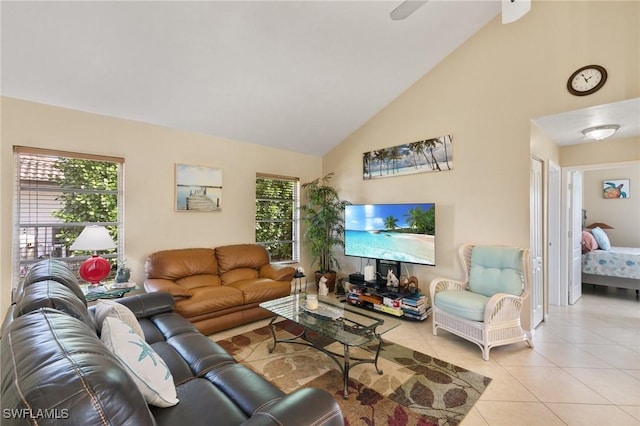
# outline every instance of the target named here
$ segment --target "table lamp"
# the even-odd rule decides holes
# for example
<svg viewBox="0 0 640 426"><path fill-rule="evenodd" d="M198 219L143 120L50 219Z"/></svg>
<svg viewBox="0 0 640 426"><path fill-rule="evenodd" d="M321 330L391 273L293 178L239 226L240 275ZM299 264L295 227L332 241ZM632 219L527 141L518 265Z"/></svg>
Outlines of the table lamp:
<svg viewBox="0 0 640 426"><path fill-rule="evenodd" d="M104 226L91 225L85 227L73 244L71 245L70 249L76 251L92 251L93 255L82 263L79 269L79 274L82 279L90 283L88 290L90 292L102 292L107 290L100 282L107 277L111 269L111 264L106 260L98 255L96 251L102 251L117 248L115 243Z"/></svg>

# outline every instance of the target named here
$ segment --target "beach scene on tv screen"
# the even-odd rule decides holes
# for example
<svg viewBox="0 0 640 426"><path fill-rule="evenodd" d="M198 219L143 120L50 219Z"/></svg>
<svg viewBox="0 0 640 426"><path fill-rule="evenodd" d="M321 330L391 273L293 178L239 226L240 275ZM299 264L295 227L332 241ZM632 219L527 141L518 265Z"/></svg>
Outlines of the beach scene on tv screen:
<svg viewBox="0 0 640 426"><path fill-rule="evenodd" d="M393 260L402 262L435 265L435 203L419 203L417 204L390 204L348 205L345 211L345 255L376 259Z"/></svg>

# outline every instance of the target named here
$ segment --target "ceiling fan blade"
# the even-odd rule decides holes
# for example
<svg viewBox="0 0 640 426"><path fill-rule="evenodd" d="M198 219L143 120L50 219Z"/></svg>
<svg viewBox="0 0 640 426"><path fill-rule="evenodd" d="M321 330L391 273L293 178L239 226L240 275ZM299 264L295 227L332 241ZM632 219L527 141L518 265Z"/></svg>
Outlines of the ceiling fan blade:
<svg viewBox="0 0 640 426"><path fill-rule="evenodd" d="M513 22L519 19L531 10L531 0L502 0L502 23L505 24Z"/></svg>
<svg viewBox="0 0 640 426"><path fill-rule="evenodd" d="M402 3L392 11L390 12L390 16L392 20L402 20L406 18L416 11L416 10L427 2L427 0L422 1L412 0L407 0Z"/></svg>

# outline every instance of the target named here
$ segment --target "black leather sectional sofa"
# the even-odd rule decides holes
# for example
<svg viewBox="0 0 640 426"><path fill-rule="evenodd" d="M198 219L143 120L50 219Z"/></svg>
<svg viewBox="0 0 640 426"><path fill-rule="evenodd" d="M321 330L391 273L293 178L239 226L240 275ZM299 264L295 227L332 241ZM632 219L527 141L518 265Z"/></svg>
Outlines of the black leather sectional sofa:
<svg viewBox="0 0 640 426"><path fill-rule="evenodd" d="M238 363L220 346L202 334L189 322L172 310L173 298L169 293L140 294L118 300L134 313L144 333L144 339L165 362L173 377L179 402L173 406L164 408L148 405L132 378L119 361L100 340L92 308L87 308L87 302L74 276L64 264L53 261L43 261L33 267L17 291L16 301L7 312L0 339L2 424L75 425L190 425L343 425L343 419L339 406L331 395L320 389L305 388L286 395L260 375Z"/></svg>

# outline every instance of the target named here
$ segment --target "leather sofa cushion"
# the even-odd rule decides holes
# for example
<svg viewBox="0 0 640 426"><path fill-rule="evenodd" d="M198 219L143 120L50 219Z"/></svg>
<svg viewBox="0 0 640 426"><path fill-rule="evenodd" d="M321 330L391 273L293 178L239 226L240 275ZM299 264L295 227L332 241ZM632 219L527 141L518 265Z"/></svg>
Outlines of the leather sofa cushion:
<svg viewBox="0 0 640 426"><path fill-rule="evenodd" d="M174 301L173 297L168 293L159 292L157 293L148 293L132 295L122 299L118 299L118 302L126 306L135 314L137 318L141 318L160 314L161 313L172 312Z"/></svg>
<svg viewBox="0 0 640 426"><path fill-rule="evenodd" d="M198 316L204 313L220 311L229 308L243 305L243 297L242 292L235 288L224 286L210 286L208 287L200 287L192 289L192 297L188 299L176 301L175 311L187 318Z"/></svg>
<svg viewBox="0 0 640 426"><path fill-rule="evenodd" d="M80 425L103 424L139 426L155 424L144 399L131 378L116 359L91 330L80 321L56 310L44 308L14 319L0 342L0 360L2 373L11 371L13 375L5 375L0 391L2 395L1 406L5 408L30 410L50 410L63 418L38 418L38 425L75 424ZM24 424L25 419L3 419L2 424Z"/></svg>
<svg viewBox="0 0 640 426"><path fill-rule="evenodd" d="M224 389L230 399L232 399L246 413L253 413L256 409L265 405L265 401L273 401L283 397L284 393L265 378L242 364L235 363L214 370L208 373L205 377L219 388Z"/></svg>
<svg viewBox="0 0 640 426"><path fill-rule="evenodd" d="M259 271L255 269L251 268L239 268L225 272L222 276L222 281L224 285L227 285L238 281L247 280L256 280L259 276Z"/></svg>
<svg viewBox="0 0 640 426"><path fill-rule="evenodd" d="M269 263L269 255L266 249L262 246L255 244L238 244L218 247L214 250L219 265L220 273L223 277L223 284L229 282L224 278L224 274L232 270L242 268L247 268L259 270L262 265Z"/></svg>
<svg viewBox="0 0 640 426"><path fill-rule="evenodd" d="M218 275L219 271L214 249L202 248L191 248L187 249L180 249L160 251L152 254L146 260L145 267L146 277L152 279L156 278L176 281L184 277L202 275Z"/></svg>
<svg viewBox="0 0 640 426"><path fill-rule="evenodd" d="M24 290L18 297L15 308L13 312L14 319L21 316L37 310L41 308L53 308L83 322L93 330L95 325L92 318L88 313L86 305L77 296L73 291L66 286L56 281L47 280L33 283L24 288Z"/></svg>
<svg viewBox="0 0 640 426"><path fill-rule="evenodd" d="M202 274L198 275L189 276L176 280L176 282L179 286L189 290L200 287L211 286L221 286L221 280L218 275Z"/></svg>
<svg viewBox="0 0 640 426"><path fill-rule="evenodd" d="M17 288L16 294L21 294L25 288L34 283L42 281L55 281L69 288L86 306L87 304L85 296L77 281L76 277L70 270L66 264L56 260L50 259L49 260L38 262L31 267Z"/></svg>
<svg viewBox="0 0 640 426"><path fill-rule="evenodd" d="M169 409L151 407L151 411L159 425L220 426L235 426L243 424L247 419L248 415L244 413L231 399L226 396L224 390L215 386L205 379L195 378L177 386L178 399L182 401L188 401L188 405L180 403Z"/></svg>
<svg viewBox="0 0 640 426"><path fill-rule="evenodd" d="M256 279L240 281L228 285L242 292L244 297L243 304L253 304L276 299L281 297L288 296L292 290L289 282L274 281L266 278L262 278L260 279Z"/></svg>

